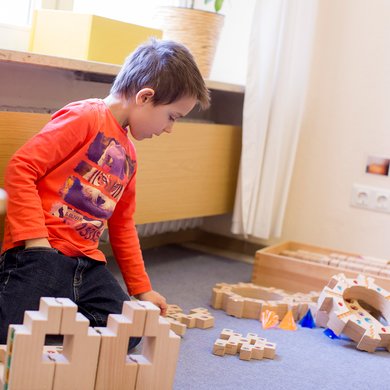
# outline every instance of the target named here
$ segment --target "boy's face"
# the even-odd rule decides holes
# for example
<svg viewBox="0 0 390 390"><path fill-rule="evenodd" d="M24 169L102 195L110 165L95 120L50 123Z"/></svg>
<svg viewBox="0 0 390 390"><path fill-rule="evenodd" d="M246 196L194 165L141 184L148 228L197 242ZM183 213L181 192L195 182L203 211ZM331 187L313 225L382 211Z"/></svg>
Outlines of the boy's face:
<svg viewBox="0 0 390 390"><path fill-rule="evenodd" d="M174 123L177 119L185 116L193 109L196 103L196 99L192 97L183 97L176 101L170 104L163 104L154 105L152 99L154 92L152 89L146 88L137 93L135 100L135 105L129 113L128 122L131 134L136 140L140 140L153 137L153 135L158 136L165 132L170 134Z"/></svg>

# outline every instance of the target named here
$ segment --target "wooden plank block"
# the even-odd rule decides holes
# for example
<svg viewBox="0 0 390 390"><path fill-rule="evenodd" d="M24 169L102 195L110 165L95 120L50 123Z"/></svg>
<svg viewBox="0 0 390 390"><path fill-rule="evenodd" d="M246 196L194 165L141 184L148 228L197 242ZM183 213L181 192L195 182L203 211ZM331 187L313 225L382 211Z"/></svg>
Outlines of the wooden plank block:
<svg viewBox="0 0 390 390"><path fill-rule="evenodd" d="M53 387L53 390L66 390L79 388L85 390L94 390L99 353L100 343L100 335L91 327L89 327L89 320L80 313L77 312L77 305L67 298L59 298L55 299L62 305L62 317L60 330L60 334L64 335L63 348L62 353L56 356L56 363Z"/></svg>
<svg viewBox="0 0 390 390"><path fill-rule="evenodd" d="M98 327L94 329L101 334L101 343L99 361L97 370L95 390L133 389L135 388L138 372L138 363L127 356L129 340L130 336L137 337L142 337L144 331L146 315L146 310L135 301L126 301L123 305L122 314L110 314L107 323L107 327Z"/></svg>
<svg viewBox="0 0 390 390"><path fill-rule="evenodd" d="M51 390L53 385L55 368L55 362L51 359L50 354L43 354L43 348L46 334L59 334L61 321L62 305L53 298L41 298L40 302L39 311L26 311L22 325L10 325L7 346L7 354L6 359L10 358L10 366L8 380L8 388L13 389L32 389Z"/></svg>
<svg viewBox="0 0 390 390"><path fill-rule="evenodd" d="M131 355L130 358L138 363L138 370L137 381L135 389L144 390L155 389L168 390L172 389L177 362L179 354L180 342L180 337L170 330L169 322L164 318L160 316L156 319L155 315L155 311L151 311L151 315L147 316L146 320L145 329L143 341L142 355Z"/></svg>

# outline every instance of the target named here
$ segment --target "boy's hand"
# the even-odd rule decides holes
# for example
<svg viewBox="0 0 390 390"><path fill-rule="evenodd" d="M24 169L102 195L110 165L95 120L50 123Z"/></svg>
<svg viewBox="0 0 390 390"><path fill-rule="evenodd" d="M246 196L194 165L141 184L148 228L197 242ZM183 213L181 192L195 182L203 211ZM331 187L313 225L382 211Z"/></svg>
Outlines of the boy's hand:
<svg viewBox="0 0 390 390"><path fill-rule="evenodd" d="M162 317L166 315L167 307L167 303L165 298L157 292L153 290L147 292L139 294L135 296L137 299L145 301L149 301L151 302L160 308L161 313Z"/></svg>

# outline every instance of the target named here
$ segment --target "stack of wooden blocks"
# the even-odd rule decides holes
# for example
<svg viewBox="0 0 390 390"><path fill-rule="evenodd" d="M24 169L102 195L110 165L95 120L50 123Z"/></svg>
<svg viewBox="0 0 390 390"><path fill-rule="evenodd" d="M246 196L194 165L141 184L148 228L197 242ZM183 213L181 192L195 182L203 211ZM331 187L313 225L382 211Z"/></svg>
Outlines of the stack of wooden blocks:
<svg viewBox="0 0 390 390"><path fill-rule="evenodd" d="M2 357L3 364L0 363L0 388L10 390L49 390L81 389L86 390L143 389L172 389L180 345L180 337L170 331L168 322L159 315L160 310L150 302L132 301L124 302L122 314L109 314L107 327L89 328L89 322L82 314L77 312L77 305L67 298L41 298L39 311L26 311L23 325L10 325L6 350ZM45 335L63 335L63 349L44 349ZM129 337L143 337L142 354L128 355Z"/></svg>

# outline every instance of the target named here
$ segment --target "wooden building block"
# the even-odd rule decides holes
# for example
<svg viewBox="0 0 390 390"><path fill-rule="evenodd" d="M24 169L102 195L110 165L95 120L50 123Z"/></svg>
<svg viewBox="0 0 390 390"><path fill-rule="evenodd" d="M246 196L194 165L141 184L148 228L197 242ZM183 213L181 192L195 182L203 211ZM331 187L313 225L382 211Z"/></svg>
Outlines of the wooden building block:
<svg viewBox="0 0 390 390"><path fill-rule="evenodd" d="M87 319L77 311L77 306L67 298L41 298L39 311L26 311L23 325L10 325L7 346L0 347L0 384L2 389L11 390L62 390L69 389L96 390L101 389L140 390L155 389L168 390L172 388L180 347L180 338L170 330L168 321L158 315L160 310L150 302L128 301L123 304L122 314L111 314L108 318L107 327L91 328ZM130 337L143 337L142 355L127 355ZM44 346L45 334L55 334L64 336L63 346Z"/></svg>
<svg viewBox="0 0 390 390"><path fill-rule="evenodd" d="M139 337L143 336L145 326L146 314L145 308L135 301L126 301L123 305L122 314L110 314L107 323L107 327L98 327L94 329L101 335L101 343L99 361L97 370L95 390L134 389L136 384L138 371L138 364L127 356L130 336Z"/></svg>
<svg viewBox="0 0 390 390"><path fill-rule="evenodd" d="M309 305L316 303L319 293L314 292L306 293L287 293L286 291L272 287L259 286L252 283L241 283L235 284L217 283L213 289L211 306L215 308L219 308L226 311L227 314L232 315L238 318L246 318L259 319L264 311L269 310L275 312L279 318L283 318L289 309L292 311L295 320L301 319L307 312Z"/></svg>
<svg viewBox="0 0 390 390"><path fill-rule="evenodd" d="M217 339L214 344L212 353L218 356L224 356L225 354L225 350L227 342L227 340Z"/></svg>
<svg viewBox="0 0 390 390"><path fill-rule="evenodd" d="M337 335L344 333L354 341L357 342L357 348L369 352L373 352L378 348L384 347L390 352L390 326L385 325L380 322L365 309L359 303L364 302L377 311L388 321L390 318L390 292L376 284L374 278L363 275L359 275L355 278L348 278L342 273L332 277L328 284L323 290L318 301L318 309L316 317L316 321L317 325L330 328Z"/></svg>
<svg viewBox="0 0 390 390"><path fill-rule="evenodd" d="M249 344L244 344L246 345L241 346L240 350L239 355L240 360L251 360L252 356L252 352L253 346Z"/></svg>
<svg viewBox="0 0 390 390"><path fill-rule="evenodd" d="M207 329L214 326L214 317L209 314L199 313L196 318L196 327L202 329Z"/></svg>
<svg viewBox="0 0 390 390"><path fill-rule="evenodd" d="M239 344L238 339L227 339L229 340L224 340L226 341L225 348L225 353L231 355L235 355L239 350Z"/></svg>
<svg viewBox="0 0 390 390"><path fill-rule="evenodd" d="M186 334L187 326L183 323L173 318L167 317L166 318L170 325L170 329L175 333L180 336L184 336L185 332Z"/></svg>
<svg viewBox="0 0 390 390"><path fill-rule="evenodd" d="M0 389L4 389L5 379L4 375L6 359L6 354L7 346L5 345L0 345Z"/></svg>
<svg viewBox="0 0 390 390"><path fill-rule="evenodd" d="M184 314L181 309L177 306L176 308L172 308L168 310L167 318L168 317L184 324L186 328L195 328L206 329L214 326L214 318L208 310L207 308L200 307L191 309L189 314ZM173 328L175 326L180 333L181 331L173 321L169 320L171 324L171 329L175 331ZM174 333L181 334L176 332Z"/></svg>
<svg viewBox="0 0 390 390"><path fill-rule="evenodd" d="M148 334L144 336L142 350L142 355L130 355L130 358L138 364L138 374L135 389L140 390L157 389L166 390L170 390L173 385L174 375L179 353L180 343L180 337L170 330L168 321L162 317L157 317L157 326L153 323L149 324L145 324L145 328L149 329ZM156 319L153 312L150 317L147 316L146 321L154 322Z"/></svg>
<svg viewBox="0 0 390 390"><path fill-rule="evenodd" d="M201 307L197 307L199 308L195 308L190 310L190 314L200 313L209 314L209 310L207 308Z"/></svg>
<svg viewBox="0 0 390 390"><path fill-rule="evenodd" d="M52 389L53 385L55 368L55 361L52 360L50 354L43 353L43 348L46 334L59 334L61 321L62 305L53 298L41 298L39 307L39 311L26 311L24 317L23 325L10 325L8 334L6 359L9 359L10 363L5 366L4 375L5 380L4 385L11 390L39 389L41 390Z"/></svg>
<svg viewBox="0 0 390 390"><path fill-rule="evenodd" d="M260 337L254 333L248 333L246 337L243 337L241 333L237 333L230 329L222 329L219 339L216 340L213 347L213 354L220 356L224 356L226 354L234 355L238 352L240 360L252 360L250 359L260 360L264 358L270 359L274 359L276 351L276 344L268 342L265 338Z"/></svg>
<svg viewBox="0 0 390 390"><path fill-rule="evenodd" d="M167 317L168 317L173 314L180 313L184 312L183 311L178 305L174 304L168 304L167 309Z"/></svg>
<svg viewBox="0 0 390 390"><path fill-rule="evenodd" d="M147 301L138 301L138 304L142 306L146 311L145 325L143 333L144 336L155 336L159 334L160 334L160 325L159 321L160 313L160 309L152 303Z"/></svg>
<svg viewBox="0 0 390 390"><path fill-rule="evenodd" d="M181 322L186 325L186 327L190 329L190 328L194 328L196 324L196 319L195 315L185 315L181 317Z"/></svg>
<svg viewBox="0 0 390 390"><path fill-rule="evenodd" d="M77 305L67 298L58 298L55 300L62 305L62 313L61 324L59 333L64 336L63 347L61 354L57 354L55 358L56 363L53 387L53 390L66 390L79 388L85 390L93 390L95 386L95 380L99 355L100 341L100 335L91 327L89 327L89 320L80 313L77 312Z"/></svg>

